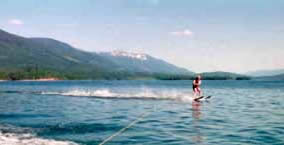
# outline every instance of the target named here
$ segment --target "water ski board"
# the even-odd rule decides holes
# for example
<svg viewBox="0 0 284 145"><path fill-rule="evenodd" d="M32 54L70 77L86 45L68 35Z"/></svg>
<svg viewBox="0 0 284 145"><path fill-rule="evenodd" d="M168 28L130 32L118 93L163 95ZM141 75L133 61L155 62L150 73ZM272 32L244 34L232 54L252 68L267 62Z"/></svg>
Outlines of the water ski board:
<svg viewBox="0 0 284 145"><path fill-rule="evenodd" d="M211 98L213 96L201 96L199 97L194 99L194 101L200 101L201 99L205 99L206 100Z"/></svg>

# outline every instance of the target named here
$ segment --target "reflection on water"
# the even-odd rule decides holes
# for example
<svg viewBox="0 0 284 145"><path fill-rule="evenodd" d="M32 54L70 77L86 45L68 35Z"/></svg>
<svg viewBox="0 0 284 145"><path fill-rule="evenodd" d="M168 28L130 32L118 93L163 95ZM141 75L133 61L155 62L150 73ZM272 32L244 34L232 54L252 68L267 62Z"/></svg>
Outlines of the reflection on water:
<svg viewBox="0 0 284 145"><path fill-rule="evenodd" d="M192 141L197 144L203 144L204 137L203 136L201 132L200 131L200 125L199 125L201 117L202 117L201 110L200 110L202 106L203 105L199 102L193 101L192 104L192 116L193 120L192 122L194 134L192 137Z"/></svg>

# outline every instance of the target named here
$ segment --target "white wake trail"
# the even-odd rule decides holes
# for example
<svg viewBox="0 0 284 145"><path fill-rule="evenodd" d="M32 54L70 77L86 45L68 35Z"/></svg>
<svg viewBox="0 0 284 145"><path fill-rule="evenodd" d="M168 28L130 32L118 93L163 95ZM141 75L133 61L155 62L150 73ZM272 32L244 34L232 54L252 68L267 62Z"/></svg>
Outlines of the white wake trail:
<svg viewBox="0 0 284 145"><path fill-rule="evenodd" d="M49 95L59 95L68 96L87 97L110 98L133 99L148 99L173 100L185 102L191 102L193 99L192 93L190 91L174 90L175 89L171 90L159 89L161 90L148 89L142 88L144 89L130 90L124 90L116 91L108 89L97 89L93 90L75 89L69 91L57 92L43 92L40 94Z"/></svg>
<svg viewBox="0 0 284 145"><path fill-rule="evenodd" d="M50 139L44 139L37 137L34 136L30 134L22 134L8 133L4 133L0 132L0 144L3 145L79 145L77 144L72 142L66 141L58 141Z"/></svg>

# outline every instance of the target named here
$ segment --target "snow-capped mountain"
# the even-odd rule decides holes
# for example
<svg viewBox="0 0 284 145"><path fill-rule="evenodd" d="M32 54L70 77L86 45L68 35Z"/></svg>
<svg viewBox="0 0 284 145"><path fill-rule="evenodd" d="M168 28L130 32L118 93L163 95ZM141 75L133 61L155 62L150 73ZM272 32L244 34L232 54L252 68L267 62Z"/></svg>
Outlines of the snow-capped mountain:
<svg viewBox="0 0 284 145"><path fill-rule="evenodd" d="M193 72L189 71L186 69L178 67L163 60L155 58L149 55L141 53L130 52L122 51L115 51L111 52L105 52L97 53L100 55L108 59L117 65L122 69L120 70L124 70L132 72L151 73L156 73L175 74L193 74Z"/></svg>
<svg viewBox="0 0 284 145"><path fill-rule="evenodd" d="M123 51L119 51L100 53L95 53L87 52L77 49L66 43L50 38L28 38L9 33L0 29L0 79L1 77L1 72L7 78L5 75L10 72L19 71L20 73L25 72L31 73L32 68L40 70L44 72L54 72L55 75L61 74L65 77L80 79L100 79L105 78L109 79L126 78L129 76L137 76L150 75L154 73L161 73L166 75L171 74L190 74L191 72L185 69L176 66L161 60L142 53L132 53ZM16 77L12 76L13 79L21 79Z"/></svg>

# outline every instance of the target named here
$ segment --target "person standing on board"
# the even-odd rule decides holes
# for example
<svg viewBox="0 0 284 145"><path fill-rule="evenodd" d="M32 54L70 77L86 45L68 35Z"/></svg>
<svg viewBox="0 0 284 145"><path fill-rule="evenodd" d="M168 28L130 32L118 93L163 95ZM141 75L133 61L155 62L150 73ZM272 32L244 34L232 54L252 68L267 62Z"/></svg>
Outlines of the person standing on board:
<svg viewBox="0 0 284 145"><path fill-rule="evenodd" d="M197 93L200 98L201 96L201 92L202 94L200 86L201 84L201 77L199 74L193 81L192 87L193 89L193 93L194 97L196 97Z"/></svg>

